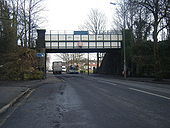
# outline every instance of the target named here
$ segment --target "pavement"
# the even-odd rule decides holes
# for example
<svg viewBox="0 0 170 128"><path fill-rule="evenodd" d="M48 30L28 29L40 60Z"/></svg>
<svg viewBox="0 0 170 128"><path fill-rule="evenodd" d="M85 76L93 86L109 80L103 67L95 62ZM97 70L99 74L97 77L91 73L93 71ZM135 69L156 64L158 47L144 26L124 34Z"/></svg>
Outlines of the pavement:
<svg viewBox="0 0 170 128"><path fill-rule="evenodd" d="M55 82L59 80L58 78L57 80L55 76L51 74L52 75L48 75L48 78L44 80L40 80L24 81L0 81L0 116L5 112L12 106L16 103L23 97L33 89L34 89L47 83L50 81L51 82Z"/></svg>
<svg viewBox="0 0 170 128"><path fill-rule="evenodd" d="M0 98L0 115L2 114L17 102L19 102L17 101L32 90L30 89L36 88L45 84L49 82L56 82L60 80L61 79L56 79L56 77L52 74L51 74L47 76L47 79L43 80L24 81L0 81ZM153 81L153 79L151 78L134 78L130 77L126 79L129 80L136 81L149 82L154 83L165 84L170 85L170 79L167 79L163 81ZM97 75L95 76L102 77L108 77L113 78L112 76ZM114 77L115 80L116 79L124 79L121 77Z"/></svg>

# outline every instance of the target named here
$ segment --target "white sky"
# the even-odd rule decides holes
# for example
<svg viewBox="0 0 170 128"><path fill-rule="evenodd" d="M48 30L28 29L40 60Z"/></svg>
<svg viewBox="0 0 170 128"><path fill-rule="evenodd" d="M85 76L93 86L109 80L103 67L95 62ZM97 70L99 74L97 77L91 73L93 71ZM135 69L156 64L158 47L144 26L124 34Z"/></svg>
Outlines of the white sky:
<svg viewBox="0 0 170 128"><path fill-rule="evenodd" d="M106 15L107 19L107 28L105 29L109 30L111 29L111 25L113 18L112 19L116 7L110 4L110 2L117 2L117 0L45 0L45 6L47 11L42 14L46 19L48 21L39 27L47 30L78 30L79 26L82 25L86 18L92 8L95 9L97 9ZM51 63L54 61L61 60L54 55L54 54L50 54ZM92 59L96 59L96 54L90 54L90 58Z"/></svg>
<svg viewBox="0 0 170 128"><path fill-rule="evenodd" d="M92 8L94 9L98 9L106 15L107 19L107 29L109 30L111 25L110 25L112 21L113 13L116 7L115 7L109 3L112 2L110 1L115 2L118 0L46 0L45 4L47 11L43 14L46 18L47 22L42 26L47 30L78 30L78 28L84 21Z"/></svg>

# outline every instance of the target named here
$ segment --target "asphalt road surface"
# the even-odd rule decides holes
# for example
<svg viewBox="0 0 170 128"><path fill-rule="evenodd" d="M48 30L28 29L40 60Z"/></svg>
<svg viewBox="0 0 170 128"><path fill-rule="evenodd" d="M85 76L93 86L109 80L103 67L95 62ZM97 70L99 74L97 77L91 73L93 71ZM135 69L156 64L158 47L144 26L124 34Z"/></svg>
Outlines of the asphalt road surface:
<svg viewBox="0 0 170 128"><path fill-rule="evenodd" d="M128 81L112 79L76 74L63 74L54 76L60 79L58 82L52 82L50 81L44 84L35 90L26 98L22 100L20 104L19 103L11 115L10 114L4 123L1 127L4 128L170 128L170 86L157 84Z"/></svg>

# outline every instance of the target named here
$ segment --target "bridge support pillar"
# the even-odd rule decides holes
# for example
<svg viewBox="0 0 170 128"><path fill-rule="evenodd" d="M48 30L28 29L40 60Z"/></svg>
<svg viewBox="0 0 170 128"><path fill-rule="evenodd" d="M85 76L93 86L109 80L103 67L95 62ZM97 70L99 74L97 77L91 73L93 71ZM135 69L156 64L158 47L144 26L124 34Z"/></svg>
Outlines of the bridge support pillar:
<svg viewBox="0 0 170 128"><path fill-rule="evenodd" d="M97 73L99 69L99 52L97 52Z"/></svg>
<svg viewBox="0 0 170 128"><path fill-rule="evenodd" d="M46 30L42 29L38 29L40 30L37 30L38 37L37 38L36 44L36 48L38 60L38 69L44 73L44 78L46 78L46 56L45 41L45 34Z"/></svg>

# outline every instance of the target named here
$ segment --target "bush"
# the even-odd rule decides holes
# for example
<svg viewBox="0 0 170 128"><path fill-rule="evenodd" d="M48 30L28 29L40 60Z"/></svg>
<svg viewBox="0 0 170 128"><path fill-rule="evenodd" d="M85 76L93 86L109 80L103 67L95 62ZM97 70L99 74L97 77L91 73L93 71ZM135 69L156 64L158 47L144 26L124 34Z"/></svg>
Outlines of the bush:
<svg viewBox="0 0 170 128"><path fill-rule="evenodd" d="M30 80L43 79L44 75L45 74L41 71L35 70L37 71L24 73L24 80Z"/></svg>
<svg viewBox="0 0 170 128"><path fill-rule="evenodd" d="M0 68L0 79L3 80L25 80L42 79L43 77L43 72L39 71L37 68L38 63L37 62L36 51L31 49L19 47L17 49L9 53L3 54L3 58L1 58L3 61L3 67Z"/></svg>

